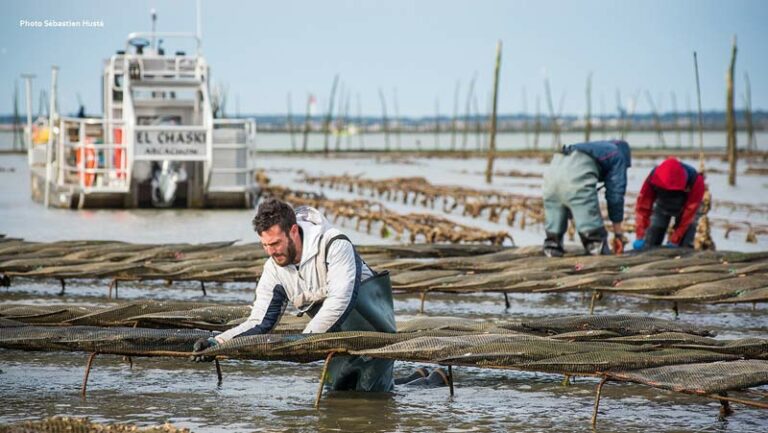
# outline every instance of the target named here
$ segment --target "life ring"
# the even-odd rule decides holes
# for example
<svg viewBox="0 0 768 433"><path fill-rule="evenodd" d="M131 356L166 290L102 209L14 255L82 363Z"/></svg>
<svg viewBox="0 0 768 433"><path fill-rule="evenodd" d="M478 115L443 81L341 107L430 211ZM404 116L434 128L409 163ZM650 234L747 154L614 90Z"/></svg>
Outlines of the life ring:
<svg viewBox="0 0 768 433"><path fill-rule="evenodd" d="M93 145L85 144L83 146L78 148L76 154L76 164L78 168L78 173L80 181L85 187L91 187L95 182L96 173L88 171L96 168L96 151Z"/></svg>

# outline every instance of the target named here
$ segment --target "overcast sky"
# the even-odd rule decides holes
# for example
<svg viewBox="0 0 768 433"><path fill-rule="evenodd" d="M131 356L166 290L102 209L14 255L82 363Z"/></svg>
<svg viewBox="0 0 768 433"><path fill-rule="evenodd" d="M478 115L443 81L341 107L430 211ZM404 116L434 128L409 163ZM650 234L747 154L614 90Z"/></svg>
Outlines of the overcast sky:
<svg viewBox="0 0 768 433"><path fill-rule="evenodd" d="M479 110L486 111L491 88L496 41L503 40L499 109L503 113L523 112L525 88L528 112L534 112L537 96L546 112L543 79L549 77L555 106L562 100L565 113L583 115L586 105L586 78L593 73L593 112L615 112L618 89L625 105L633 95L640 95L637 112L649 112L648 91L662 112L671 110L674 91L679 111L696 104L692 51L698 51L704 110L725 109L725 76L730 56L731 37L736 33L739 47L736 70L736 105L743 106L745 71L751 77L753 109L768 109L768 1L681 0L607 1L565 0L511 1L397 0L375 1L278 1L204 0L202 7L203 52L211 66L213 83L225 83L229 90L228 112L234 113L238 99L241 113L269 114L286 112L287 96L291 92L294 113L302 112L308 93L316 94L321 110L325 110L333 76L337 73L351 97L352 113L357 113L356 99L359 94L363 114L380 114L379 87L386 94L390 115L394 112L392 97L397 92L399 114L411 116L434 115L437 99L442 115L451 115L456 83L460 82L460 112L464 111L467 89L475 73ZM15 80L24 72L35 73L35 102L41 87L49 88L51 64L60 65L60 99L63 112L76 112L78 92L90 113L101 113L100 80L103 60L124 46L128 32L150 30L150 8L158 10L158 31L195 31L195 0L163 0L110 1L98 0L4 0L0 29L0 113L11 113ZM20 20L102 20L103 28L32 28L20 26ZM164 42L168 52L176 50L173 41Z"/></svg>

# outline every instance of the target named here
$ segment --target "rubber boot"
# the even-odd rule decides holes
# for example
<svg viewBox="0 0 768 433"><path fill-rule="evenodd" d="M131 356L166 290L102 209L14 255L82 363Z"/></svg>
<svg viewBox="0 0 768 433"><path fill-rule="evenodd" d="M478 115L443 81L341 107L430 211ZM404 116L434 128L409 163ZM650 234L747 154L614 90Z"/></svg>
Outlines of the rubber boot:
<svg viewBox="0 0 768 433"><path fill-rule="evenodd" d="M395 379L395 385L407 384L417 379L426 378L430 373L424 368L419 368L408 376Z"/></svg>
<svg viewBox="0 0 768 433"><path fill-rule="evenodd" d="M426 377L418 378L412 381L405 384L407 386L415 386L427 388L433 388L447 386L448 384L448 378L447 374L445 370L441 368L436 368Z"/></svg>
<svg viewBox="0 0 768 433"><path fill-rule="evenodd" d="M611 251L608 242L608 234L604 227L600 227L600 228L579 234L583 245L587 254L590 255L611 255Z"/></svg>
<svg viewBox="0 0 768 433"><path fill-rule="evenodd" d="M548 257L563 257L564 253L564 249L562 243L563 235L560 235L549 232L546 232L546 237L544 242L543 249L544 254Z"/></svg>

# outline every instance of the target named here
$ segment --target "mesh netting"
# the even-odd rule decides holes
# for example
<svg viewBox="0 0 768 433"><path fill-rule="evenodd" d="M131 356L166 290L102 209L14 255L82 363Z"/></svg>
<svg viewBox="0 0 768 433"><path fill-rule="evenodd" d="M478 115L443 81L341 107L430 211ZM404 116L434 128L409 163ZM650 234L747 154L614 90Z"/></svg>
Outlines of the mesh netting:
<svg viewBox="0 0 768 433"><path fill-rule="evenodd" d="M151 427L139 427L134 424L104 424L93 422L86 418L54 417L38 421L23 421L9 425L0 426L0 433L126 433L130 432L135 433L190 433L189 429L176 427L171 424L165 424L161 426Z"/></svg>
<svg viewBox="0 0 768 433"><path fill-rule="evenodd" d="M457 245L359 246L359 250L368 263L379 269L391 270L394 290L403 291L483 292L487 291L514 292L605 290L621 294L688 302L751 302L768 301L768 253L696 252L686 249L659 249L643 253L618 256L572 256L556 259L543 257L540 248L504 248L464 244ZM235 246L230 243L146 245L106 241L75 241L44 244L12 240L0 241L0 273L5 277L19 277L46 279L88 279L139 280L258 281L266 258L260 246L253 244Z"/></svg>
<svg viewBox="0 0 768 433"><path fill-rule="evenodd" d="M666 332L657 336L609 337L616 333L608 331L606 340L575 341L580 335L589 335L590 331L572 331L572 338L562 339L510 332L493 333L442 328L392 334L372 332L346 332L323 334L271 334L240 337L206 350L197 354L227 358L308 362L320 360L332 352L398 360L563 373L599 374L609 372L666 367L682 364L701 364L750 358L765 358L768 354L768 340L756 338L737 340L716 340L698 336ZM54 327L38 326L0 327L0 348L36 351L75 351L138 356L189 356L196 340L214 335L207 331L184 329L157 329L114 327L108 328L85 326ZM720 370L707 371L704 378L722 388L736 389L755 380L753 375L743 380L731 373L718 376ZM669 373L665 380L678 386L696 371L684 369L680 379L675 376L675 369L658 371ZM704 389L708 386L690 385Z"/></svg>
<svg viewBox="0 0 768 433"><path fill-rule="evenodd" d="M578 330L602 330L615 332L621 335L652 334L663 332L681 332L696 335L710 335L711 331L680 322L637 315L597 315L593 316L571 316L559 318L544 318L522 321L522 327L531 331L554 334Z"/></svg>
<svg viewBox="0 0 768 433"><path fill-rule="evenodd" d="M737 389L744 389L768 384L768 361L752 360L739 360L731 362L698 363L650 368L631 371L612 372L608 376L623 381L629 381L679 392L704 395L711 394Z"/></svg>
<svg viewBox="0 0 768 433"><path fill-rule="evenodd" d="M182 354L191 352L191 348L197 339L211 337L211 332L195 330L168 330L141 328L124 328L120 327L106 328L82 326L64 327L49 327L25 326L0 328L0 347L14 349L37 351L78 351L125 355L149 356L167 354L171 352Z"/></svg>

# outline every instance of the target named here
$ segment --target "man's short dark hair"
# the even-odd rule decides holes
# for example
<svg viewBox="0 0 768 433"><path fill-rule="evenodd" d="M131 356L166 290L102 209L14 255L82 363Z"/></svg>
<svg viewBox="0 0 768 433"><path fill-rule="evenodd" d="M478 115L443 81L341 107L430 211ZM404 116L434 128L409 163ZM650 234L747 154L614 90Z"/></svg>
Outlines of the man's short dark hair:
<svg viewBox="0 0 768 433"><path fill-rule="evenodd" d="M297 223L295 213L292 207L287 203L275 198L268 198L259 205L257 212L252 222L255 231L259 234L271 228L272 226L277 225L287 234L293 225Z"/></svg>

